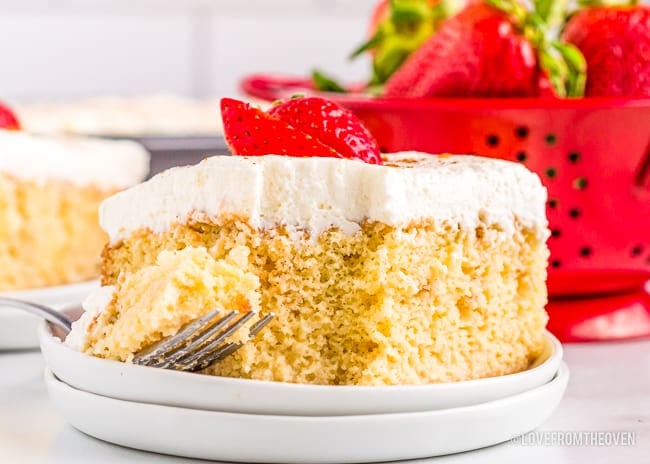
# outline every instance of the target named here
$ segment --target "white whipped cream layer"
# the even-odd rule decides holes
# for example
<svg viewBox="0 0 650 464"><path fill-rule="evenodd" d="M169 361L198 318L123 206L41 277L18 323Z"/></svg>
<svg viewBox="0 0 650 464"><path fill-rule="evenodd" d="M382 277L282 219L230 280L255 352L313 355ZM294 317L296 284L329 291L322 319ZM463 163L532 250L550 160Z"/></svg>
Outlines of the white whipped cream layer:
<svg viewBox="0 0 650 464"><path fill-rule="evenodd" d="M67 336L65 340L65 344L76 351L82 351L86 341L89 327L93 320L103 312L112 300L115 290L115 286L104 286L93 291L83 302L82 306L85 311L78 320L73 323L71 332Z"/></svg>
<svg viewBox="0 0 650 464"><path fill-rule="evenodd" d="M139 144L129 141L119 141L67 136L40 136L18 131L0 130L0 171L21 179L43 182L54 179L68 181L80 186L92 184L105 188L124 188L142 181L149 173L149 153Z"/></svg>
<svg viewBox="0 0 650 464"><path fill-rule="evenodd" d="M481 221L498 224L507 232L513 232L515 217L526 226L538 229L540 235L547 236L545 205L547 194L538 176L519 164L506 161L466 155L440 156L411 152L385 155L386 165L380 166L353 160L330 158L301 158L273 155L257 157L219 156L208 158L196 165L168 170L141 184L119 193L104 201L100 208L100 224L114 243L128 236L131 232L145 228L155 232L163 232L175 223L183 223L194 218L232 213L248 218L252 226L262 229L282 224L298 232L306 231L313 237L332 227L337 227L350 234L359 230L362 220L377 221L396 226L422 219L456 223L463 227L474 227Z"/></svg>

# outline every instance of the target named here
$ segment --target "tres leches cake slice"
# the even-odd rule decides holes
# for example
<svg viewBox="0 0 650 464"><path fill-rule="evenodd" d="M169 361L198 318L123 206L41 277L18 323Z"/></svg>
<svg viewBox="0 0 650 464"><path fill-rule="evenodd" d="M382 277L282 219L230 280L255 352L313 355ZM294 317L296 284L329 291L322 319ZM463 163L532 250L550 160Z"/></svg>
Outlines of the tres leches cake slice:
<svg viewBox="0 0 650 464"><path fill-rule="evenodd" d="M149 172L149 155L144 148L134 142L99 140L76 137L51 137L31 135L21 131L17 120L12 124L7 123L10 113L6 107L0 108L0 136L0 291L18 290L59 285L89 280L99 277L100 253L108 237L98 225L98 209L101 201L120 190L142 181Z"/></svg>
<svg viewBox="0 0 650 464"><path fill-rule="evenodd" d="M68 342L88 354L127 361L132 353L178 330L184 323L215 308L256 308L260 314L275 313L273 321L239 351L204 372L213 375L313 384L387 385L458 381L513 373L526 369L544 350L547 246L546 192L538 177L523 166L505 161L471 156L438 156L416 153L396 153L380 157L368 134L361 133L353 150L344 153L338 142L360 129L339 119L353 117L346 112L336 113L316 97L287 102L270 115L230 100L223 101L225 131L234 152L251 156L212 157L194 166L172 169L103 202L100 213L101 225L111 238L103 253L102 278L108 295L76 325ZM318 135L318 124L286 123L285 114L301 115L305 122L319 111L304 111L310 105L321 105L330 126L344 127L336 141ZM302 156L263 155L266 146L278 151L265 128L271 124L277 137L293 132L289 149ZM216 277L231 282L214 287ZM323 156L307 156L314 149Z"/></svg>

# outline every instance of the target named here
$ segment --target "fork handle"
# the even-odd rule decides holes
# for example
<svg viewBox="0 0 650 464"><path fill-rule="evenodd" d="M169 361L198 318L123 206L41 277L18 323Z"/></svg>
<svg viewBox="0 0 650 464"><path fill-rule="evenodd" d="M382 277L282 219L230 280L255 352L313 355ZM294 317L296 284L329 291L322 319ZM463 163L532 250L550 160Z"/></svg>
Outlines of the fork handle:
<svg viewBox="0 0 650 464"><path fill-rule="evenodd" d="M27 312L40 317L56 325L65 331L66 334L70 332L72 327L72 323L65 315L46 306L35 303L28 302L11 298L4 297L0 297L0 306L5 306L26 311Z"/></svg>

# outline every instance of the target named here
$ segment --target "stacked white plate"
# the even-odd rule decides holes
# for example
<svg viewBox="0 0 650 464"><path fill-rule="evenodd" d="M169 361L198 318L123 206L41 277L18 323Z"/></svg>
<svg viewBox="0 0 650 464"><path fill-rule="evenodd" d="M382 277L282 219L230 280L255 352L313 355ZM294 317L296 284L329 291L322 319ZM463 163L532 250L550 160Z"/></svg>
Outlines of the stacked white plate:
<svg viewBox="0 0 650 464"><path fill-rule="evenodd" d="M0 351L35 348L39 346L37 334L40 319L21 310L0 306ZM12 292L0 293L1 297L7 297L45 305L57 309L81 304L88 294L100 285L98 281L91 281L82 283Z"/></svg>
<svg viewBox="0 0 650 464"><path fill-rule="evenodd" d="M378 462L429 457L472 450L504 442L537 428L551 416L561 400L569 379L568 369L562 361L562 346L552 335L546 334L546 351L537 363L525 372L504 376L464 382L414 386L371 387L301 385L214 377L156 369L93 358L70 349L57 338L47 323L40 330L41 348L48 366L45 378L52 399L71 425L88 435L123 446L177 456L235 462L334 463Z"/></svg>

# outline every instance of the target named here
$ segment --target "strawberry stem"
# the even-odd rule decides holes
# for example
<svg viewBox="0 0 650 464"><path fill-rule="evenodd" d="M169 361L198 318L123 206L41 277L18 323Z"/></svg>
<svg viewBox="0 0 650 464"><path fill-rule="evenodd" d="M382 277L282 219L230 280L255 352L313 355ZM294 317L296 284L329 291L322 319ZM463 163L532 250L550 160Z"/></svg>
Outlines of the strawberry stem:
<svg viewBox="0 0 650 464"><path fill-rule="evenodd" d="M552 28L557 28L563 24L568 6L568 0L535 0L535 7L540 9L530 12L520 3L516 0L483 0L488 4L510 16L511 20L521 31L537 52L538 64L540 71L546 73L558 97L578 97L583 95L586 78L586 62L581 52L572 45L549 40Z"/></svg>
<svg viewBox="0 0 650 464"><path fill-rule="evenodd" d="M639 0L578 0L579 6L583 8L588 7L602 7L625 6L635 6L639 4Z"/></svg>
<svg viewBox="0 0 650 464"><path fill-rule="evenodd" d="M415 23L428 20L432 18L432 8L428 6L426 1L419 0L415 1L403 0L390 0L390 21L397 25L407 25L410 23Z"/></svg>
<svg viewBox="0 0 650 464"><path fill-rule="evenodd" d="M535 0L534 7L534 11L540 18L547 30L554 30L562 25L566 19L569 2L569 0Z"/></svg>
<svg viewBox="0 0 650 464"><path fill-rule="evenodd" d="M500 11L508 15L515 26L522 28L528 20L529 14L528 10L521 4L515 0L484 0L487 4Z"/></svg>
<svg viewBox="0 0 650 464"><path fill-rule="evenodd" d="M348 59L352 59L356 58L364 53L373 49L377 47L382 41L384 37L384 32L380 27L376 32L370 39L363 43L358 47L349 55Z"/></svg>
<svg viewBox="0 0 650 464"><path fill-rule="evenodd" d="M388 0L386 15L376 24L374 34L369 39L354 50L348 58L353 59L366 52L373 52L373 74L369 82L371 86L384 83L403 63L418 48L435 32L440 22L461 9L461 0L441 0L434 3L432 0Z"/></svg>
<svg viewBox="0 0 650 464"><path fill-rule="evenodd" d="M435 20L438 16L438 10L437 6L429 7L427 0L390 0L389 5L389 17L377 24L376 30L372 37L358 47L350 54L349 59L353 59L364 53L380 47L384 42L392 37L400 34L411 35L417 32L418 26L425 22Z"/></svg>
<svg viewBox="0 0 650 464"><path fill-rule="evenodd" d="M582 53L575 46L557 41L555 41L550 44L559 54L562 58L566 67L565 70L565 85L567 97L580 97L584 95L586 80L587 66L586 61Z"/></svg>
<svg viewBox="0 0 650 464"><path fill-rule="evenodd" d="M327 75L319 70L314 70L312 73L312 80L314 87L318 90L323 91L345 93L346 89L339 83L333 78Z"/></svg>

